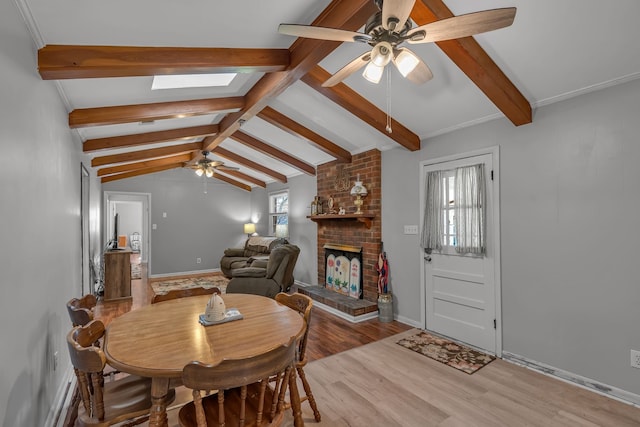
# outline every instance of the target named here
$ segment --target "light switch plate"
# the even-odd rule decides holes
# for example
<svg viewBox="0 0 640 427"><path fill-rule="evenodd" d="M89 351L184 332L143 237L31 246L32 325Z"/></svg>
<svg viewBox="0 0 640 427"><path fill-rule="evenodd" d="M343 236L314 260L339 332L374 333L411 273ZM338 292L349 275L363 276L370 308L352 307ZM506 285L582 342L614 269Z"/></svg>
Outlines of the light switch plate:
<svg viewBox="0 0 640 427"><path fill-rule="evenodd" d="M416 225L404 225L404 234L411 235L419 234L418 233L418 226Z"/></svg>
<svg viewBox="0 0 640 427"><path fill-rule="evenodd" d="M152 224L152 229L155 230L157 229L157 224Z"/></svg>

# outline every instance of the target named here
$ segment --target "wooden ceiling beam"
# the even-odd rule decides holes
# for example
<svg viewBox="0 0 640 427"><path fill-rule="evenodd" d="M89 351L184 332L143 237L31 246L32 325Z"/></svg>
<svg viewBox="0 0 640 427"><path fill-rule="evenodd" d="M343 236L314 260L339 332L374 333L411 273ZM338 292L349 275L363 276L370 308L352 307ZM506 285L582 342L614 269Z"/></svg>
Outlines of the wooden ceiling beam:
<svg viewBox="0 0 640 427"><path fill-rule="evenodd" d="M244 108L244 97L227 97L223 98L202 99L168 102L144 104L76 109L69 113L69 128L79 128L96 126L151 121L155 120L179 118L224 112Z"/></svg>
<svg viewBox="0 0 640 427"><path fill-rule="evenodd" d="M106 149L123 148L163 142L176 141L184 139L199 138L216 134L219 128L217 124L174 129L153 132L92 139L86 140L83 144L83 152L91 152Z"/></svg>
<svg viewBox="0 0 640 427"><path fill-rule="evenodd" d="M172 164L174 165L169 165L154 167L150 168L140 169L133 171L112 175L106 176L101 178L101 183L104 183L133 177L138 176L159 172L176 168L182 166L179 164Z"/></svg>
<svg viewBox="0 0 640 427"><path fill-rule="evenodd" d="M241 172L236 170L222 169L218 169L217 173L221 173L233 176L237 178L245 181L250 182L262 188L266 188L266 182L265 182L254 177Z"/></svg>
<svg viewBox="0 0 640 427"><path fill-rule="evenodd" d="M248 185L237 181L231 178L226 176L219 173L214 172L212 177L235 186L249 192L251 191L251 187Z"/></svg>
<svg viewBox="0 0 640 427"><path fill-rule="evenodd" d="M241 131L236 131L230 138L252 149L262 153L274 159L282 162L295 168L308 175L313 176L317 175L315 167L270 145L269 145L258 139Z"/></svg>
<svg viewBox="0 0 640 427"><path fill-rule="evenodd" d="M211 151L240 128L241 123L252 118L267 106L271 101L303 76L340 45L340 42L299 38L290 46L290 64L286 71L265 74L245 96L245 106L237 113L228 114L220 123L220 132L214 138L207 138L206 150ZM355 31L364 25L370 16L378 10L372 0L353 0L349 1L333 0L311 25Z"/></svg>
<svg viewBox="0 0 640 427"><path fill-rule="evenodd" d="M269 123L290 134L305 140L315 147L337 159L340 162L350 163L352 158L350 152L309 129L281 113L270 107L266 107L257 114L259 118Z"/></svg>
<svg viewBox="0 0 640 427"><path fill-rule="evenodd" d="M152 160L146 160L141 162L127 163L122 165L98 169L97 176L103 176L143 169L151 168L168 165L177 164L183 165L183 164L191 159L191 154L188 153Z"/></svg>
<svg viewBox="0 0 640 427"><path fill-rule="evenodd" d="M332 75L321 67L316 66L300 79L311 87L385 135L411 151L416 151L420 149L420 137L391 117L391 123L392 133L386 132L387 114L343 83L340 83L332 87L322 87L322 84Z"/></svg>
<svg viewBox="0 0 640 427"><path fill-rule="evenodd" d="M112 164L140 161L169 156L188 152L201 150L202 146L202 142L195 142L178 145L145 150L128 152L124 153L97 157L93 158L91 162L91 166L94 167Z"/></svg>
<svg viewBox="0 0 640 427"><path fill-rule="evenodd" d="M255 170L266 175L270 176L276 180L286 184L288 178L283 174L279 173L257 163L247 159L237 154L218 146L212 151L216 154L229 160Z"/></svg>
<svg viewBox="0 0 640 427"><path fill-rule="evenodd" d="M482 48L472 36L435 43L479 88L503 113L516 126L532 123L532 110L528 101ZM455 16L441 0L417 0L410 16L418 26L423 25L439 20Z"/></svg>
<svg viewBox="0 0 640 427"><path fill-rule="evenodd" d="M62 79L120 77L180 74L273 72L285 70L289 64L289 49L218 48L145 47L118 46L52 45L48 45L38 50L38 70L43 80Z"/></svg>

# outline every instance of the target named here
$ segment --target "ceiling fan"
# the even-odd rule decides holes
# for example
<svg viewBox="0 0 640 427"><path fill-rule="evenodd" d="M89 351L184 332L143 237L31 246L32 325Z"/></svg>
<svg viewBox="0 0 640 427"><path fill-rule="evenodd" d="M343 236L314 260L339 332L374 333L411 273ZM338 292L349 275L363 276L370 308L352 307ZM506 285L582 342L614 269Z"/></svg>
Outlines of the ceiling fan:
<svg viewBox="0 0 640 427"><path fill-rule="evenodd" d="M217 169L223 171L226 170L238 170L239 168L224 165L224 162L216 160L212 160L207 157L210 153L209 151L202 151L203 158L199 160L193 165L187 165L191 168L195 170L196 175L200 176L204 175L207 177L212 177Z"/></svg>
<svg viewBox="0 0 640 427"><path fill-rule="evenodd" d="M413 28L409 17L416 0L373 0L380 10L369 18L363 33L331 28L292 24L280 24L278 31L283 34L300 37L334 41L367 43L372 46L371 50L356 58L341 69L323 83L324 88L334 86L366 65L363 75L366 79L377 84L382 76L385 66L391 61L402 75L414 83L422 84L434 77L428 66L408 48L401 47L402 43L416 44L441 41L465 37L509 26L514 22L516 7L487 10L456 16Z"/></svg>

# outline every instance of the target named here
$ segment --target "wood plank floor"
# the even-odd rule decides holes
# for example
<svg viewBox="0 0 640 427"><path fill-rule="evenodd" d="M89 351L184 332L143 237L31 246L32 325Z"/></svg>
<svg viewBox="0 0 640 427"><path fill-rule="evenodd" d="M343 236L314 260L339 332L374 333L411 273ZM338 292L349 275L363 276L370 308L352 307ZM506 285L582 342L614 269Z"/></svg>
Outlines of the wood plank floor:
<svg viewBox="0 0 640 427"><path fill-rule="evenodd" d="M640 427L640 408L609 398L517 365L497 359L471 376L395 344L400 338L415 333L415 329L398 322L384 323L374 320L353 324L319 309L313 310L308 349L309 362L305 371L323 418L319 424L315 422L308 403L302 405L304 421L308 425L346 427L394 426L411 427L435 426L444 427ZM133 300L122 302L99 303L95 315L107 323L113 318L135 308L151 303L152 291L146 280L133 280ZM189 391L178 388L173 410L169 411L169 427L177 426L177 407L190 399ZM288 413L283 426L292 426L292 416Z"/></svg>

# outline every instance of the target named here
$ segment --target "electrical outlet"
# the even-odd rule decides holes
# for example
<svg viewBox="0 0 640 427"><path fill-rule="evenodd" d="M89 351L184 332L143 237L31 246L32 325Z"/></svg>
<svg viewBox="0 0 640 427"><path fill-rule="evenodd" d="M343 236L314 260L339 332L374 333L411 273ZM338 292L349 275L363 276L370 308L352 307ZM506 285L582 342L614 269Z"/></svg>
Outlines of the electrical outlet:
<svg viewBox="0 0 640 427"><path fill-rule="evenodd" d="M418 234L418 226L416 225L404 225L404 234Z"/></svg>
<svg viewBox="0 0 640 427"><path fill-rule="evenodd" d="M196 257L196 263L199 264L200 264L202 260L201 259L199 256L197 259Z"/></svg>
<svg viewBox="0 0 640 427"><path fill-rule="evenodd" d="M639 368L640 370L640 351L636 350L630 350L630 366L635 368Z"/></svg>

